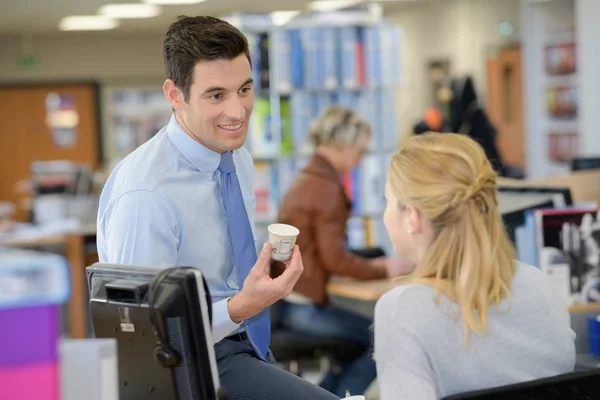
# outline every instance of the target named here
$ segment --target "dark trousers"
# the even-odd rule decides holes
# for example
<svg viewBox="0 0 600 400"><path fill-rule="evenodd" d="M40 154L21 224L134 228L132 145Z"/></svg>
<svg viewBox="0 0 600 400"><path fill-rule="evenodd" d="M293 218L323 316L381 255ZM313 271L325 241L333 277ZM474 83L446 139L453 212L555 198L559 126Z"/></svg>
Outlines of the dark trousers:
<svg viewBox="0 0 600 400"><path fill-rule="evenodd" d="M271 363L265 362L258 358L247 338L243 335L236 335L236 340L224 339L215 345L215 350L221 384L229 393L229 400L340 400L338 397L323 389L274 365L275 360L269 352Z"/></svg>

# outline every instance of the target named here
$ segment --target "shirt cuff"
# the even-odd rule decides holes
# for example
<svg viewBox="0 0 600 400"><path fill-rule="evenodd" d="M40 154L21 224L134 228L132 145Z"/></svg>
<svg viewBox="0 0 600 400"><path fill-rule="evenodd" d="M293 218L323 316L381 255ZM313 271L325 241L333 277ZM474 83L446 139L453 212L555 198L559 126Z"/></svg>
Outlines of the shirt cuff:
<svg viewBox="0 0 600 400"><path fill-rule="evenodd" d="M212 304L212 330L213 340L215 344L219 342L224 338L239 328L240 324L239 323L235 323L231 320L228 309L228 302L231 298L226 298Z"/></svg>

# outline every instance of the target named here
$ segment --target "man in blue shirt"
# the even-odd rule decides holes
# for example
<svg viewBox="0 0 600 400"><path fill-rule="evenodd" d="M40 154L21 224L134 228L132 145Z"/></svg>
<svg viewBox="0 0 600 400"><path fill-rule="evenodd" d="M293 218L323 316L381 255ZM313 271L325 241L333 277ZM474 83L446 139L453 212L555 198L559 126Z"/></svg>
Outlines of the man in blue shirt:
<svg viewBox="0 0 600 400"><path fill-rule="evenodd" d="M162 89L174 112L169 124L122 161L111 174L101 195L98 219L98 249L101 262L156 266L195 266L201 270L208 284L213 301L213 335L221 383L230 393L231 399L284 400L302 400L337 399L332 394L276 367L268 349L270 338L269 306L289 294L303 271L300 250L296 247L283 275L274 280L267 273L272 249L266 243L257 256L252 229L254 213L253 164L250 154L243 148L254 100L251 64L247 41L241 32L226 22L210 17L181 17L168 28L162 48L167 78Z"/></svg>

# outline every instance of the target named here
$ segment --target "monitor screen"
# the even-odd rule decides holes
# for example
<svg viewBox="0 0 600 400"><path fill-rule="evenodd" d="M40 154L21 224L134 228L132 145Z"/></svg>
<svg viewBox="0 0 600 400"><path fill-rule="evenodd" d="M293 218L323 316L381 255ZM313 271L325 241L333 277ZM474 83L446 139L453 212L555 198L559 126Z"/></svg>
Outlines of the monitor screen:
<svg viewBox="0 0 600 400"><path fill-rule="evenodd" d="M537 187L529 186L500 186L498 189L499 195L508 194L536 195L550 195L554 204L554 208L561 208L573 206L573 201L570 188L568 187L551 187L541 186Z"/></svg>
<svg viewBox="0 0 600 400"><path fill-rule="evenodd" d="M582 157L578 158L571 159L571 171L575 171L595 169L600 169L600 157Z"/></svg>
<svg viewBox="0 0 600 400"><path fill-rule="evenodd" d="M213 400L218 398L219 382L211 331L211 303L206 284L199 270L185 267L169 269L166 274L159 268L104 264L98 263L87 268L87 276L90 293L90 306L95 336L99 338L112 338L117 339L119 388L120 398L130 400L152 399L171 400Z"/></svg>
<svg viewBox="0 0 600 400"><path fill-rule="evenodd" d="M539 208L557 208L557 199L554 193L547 193L520 191L504 191L499 188L497 197L500 211L507 233L511 241L516 245L516 229L524 224L527 211Z"/></svg>
<svg viewBox="0 0 600 400"><path fill-rule="evenodd" d="M541 208L563 208L573 206L573 201L570 188L566 187L526 186L510 186L498 186L498 201L507 232L514 244L515 242L515 230L524 224L526 213L530 210Z"/></svg>

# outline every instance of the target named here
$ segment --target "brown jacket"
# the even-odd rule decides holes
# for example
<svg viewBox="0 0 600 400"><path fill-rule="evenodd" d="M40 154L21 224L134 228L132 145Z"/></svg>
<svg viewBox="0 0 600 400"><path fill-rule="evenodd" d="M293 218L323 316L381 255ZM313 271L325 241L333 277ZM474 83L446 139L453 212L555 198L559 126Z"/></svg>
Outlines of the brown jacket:
<svg viewBox="0 0 600 400"><path fill-rule="evenodd" d="M345 241L347 221L350 215L351 207L340 178L331 164L323 156L315 155L308 164L299 174L293 185L283 199L279 212L278 222L293 225L301 231L296 241L302 253L304 272L293 290L311 299L317 304L327 304L326 286L331 274L352 277L358 279L374 279L386 277L386 269L369 259L359 257L347 251ZM272 269L274 277L280 275L285 267L279 263L274 263Z"/></svg>

